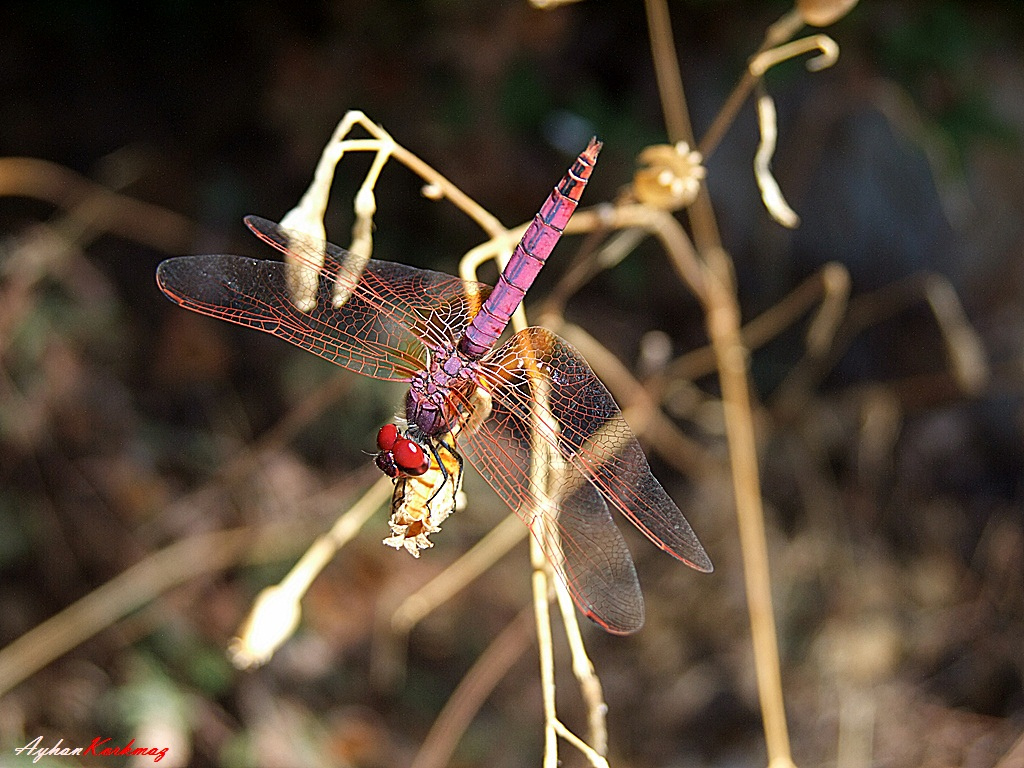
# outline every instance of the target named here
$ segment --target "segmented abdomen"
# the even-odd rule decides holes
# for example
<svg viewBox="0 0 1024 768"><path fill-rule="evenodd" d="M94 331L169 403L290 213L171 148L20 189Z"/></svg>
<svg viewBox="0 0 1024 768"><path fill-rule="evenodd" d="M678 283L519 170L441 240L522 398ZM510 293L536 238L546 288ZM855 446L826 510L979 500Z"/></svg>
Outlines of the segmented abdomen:
<svg viewBox="0 0 1024 768"><path fill-rule="evenodd" d="M494 345L556 244L579 201L593 168L602 145L595 137L545 201L513 253L496 286L468 327L459 344L459 351L470 360L480 358Z"/></svg>

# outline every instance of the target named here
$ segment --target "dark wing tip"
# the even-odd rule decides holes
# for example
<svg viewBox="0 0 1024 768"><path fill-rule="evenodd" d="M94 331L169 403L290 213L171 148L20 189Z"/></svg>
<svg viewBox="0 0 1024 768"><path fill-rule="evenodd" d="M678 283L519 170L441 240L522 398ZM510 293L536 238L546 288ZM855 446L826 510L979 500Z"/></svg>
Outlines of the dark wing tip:
<svg viewBox="0 0 1024 768"><path fill-rule="evenodd" d="M173 300L183 293L183 287L189 283L188 276L189 272L188 265L193 257L176 257L162 261L157 267L156 274L156 282L159 289L169 298Z"/></svg>
<svg viewBox="0 0 1024 768"><path fill-rule="evenodd" d="M243 221L248 228L254 233L258 235L263 232L277 228L277 224L263 217L251 214L244 216Z"/></svg>
<svg viewBox="0 0 1024 768"><path fill-rule="evenodd" d="M156 280L159 289L171 300L180 304L184 302L217 305L223 304L231 291L231 287L239 278L251 272L255 260L237 256L217 255L191 255L168 259L157 265Z"/></svg>
<svg viewBox="0 0 1024 768"><path fill-rule="evenodd" d="M683 560L687 565L702 573L711 573L715 570L709 556L703 548L698 542L696 550L690 553L691 557Z"/></svg>
<svg viewBox="0 0 1024 768"><path fill-rule="evenodd" d="M591 611L585 611L585 616L610 634L618 636L627 636L635 633L641 629L645 622L645 618L642 612L638 619L632 619L627 622L621 622L613 623Z"/></svg>

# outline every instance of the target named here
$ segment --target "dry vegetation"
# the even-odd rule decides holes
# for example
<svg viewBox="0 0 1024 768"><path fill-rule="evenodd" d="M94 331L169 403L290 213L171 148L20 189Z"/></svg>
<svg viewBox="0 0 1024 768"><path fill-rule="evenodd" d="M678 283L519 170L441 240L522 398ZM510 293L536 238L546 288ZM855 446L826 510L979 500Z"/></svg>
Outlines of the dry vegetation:
<svg viewBox="0 0 1024 768"><path fill-rule="evenodd" d="M307 12L260 6L249 17L202 16L203 26L168 5L140 24L148 60L98 6L71 31L49 15L8 12L10 100L0 150L58 160L0 159L0 573L0 765L32 764L11 751L35 738L86 745L97 735L171 747L161 766L534 765L553 758L538 663L529 563L522 527L472 475L465 482L469 501L418 561L385 547L384 486L368 458L376 428L394 415L403 390L350 375L272 339L193 316L162 301L151 275L164 255L218 251L270 256L242 238L241 213L277 215L295 204L337 116L358 105L403 146L372 127L339 165L326 227L331 240L384 258L454 271L465 251L464 272L509 249L502 221L524 220L591 131L607 143L583 206L527 303L528 318L571 339L610 388L716 564L711 577L685 569L624 527L647 597L647 625L628 639L581 627L598 679L574 680L575 636L556 616L550 651L560 720L616 765L717 765L962 766L1024 766L1024 428L1021 116L1024 16L985 5L870 3L841 18L769 17L763 6L649 3L582 3L542 11L521 3L387 6L346 2ZM272 657L260 670L236 671L225 652L257 597L347 510L292 587L302 598L302 622ZM159 116L172 104L184 111L159 127L112 128L134 97ZM495 547L456 590L447 569L484 537ZM44 95L36 46L46 46L71 82ZM72 96L59 126L47 128L47 98ZM559 756L569 766L588 762L563 741ZM206 60L216 42L233 69ZM811 15L845 4L802 3ZM88 175L66 169L87 156Z"/></svg>

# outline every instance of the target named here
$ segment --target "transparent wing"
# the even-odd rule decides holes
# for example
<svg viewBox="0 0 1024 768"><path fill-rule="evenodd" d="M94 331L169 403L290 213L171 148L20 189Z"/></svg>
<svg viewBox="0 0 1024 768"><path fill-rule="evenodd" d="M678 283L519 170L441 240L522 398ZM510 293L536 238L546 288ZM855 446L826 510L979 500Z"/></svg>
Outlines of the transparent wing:
<svg viewBox="0 0 1024 768"><path fill-rule="evenodd" d="M626 633L637 630L643 621L643 603L631 558L608 510L617 508L658 546L697 570L711 571L711 562L685 517L651 473L641 447L626 424L615 401L574 347L545 329L530 328L519 333L482 362L482 383L492 396L492 415L475 431L459 439L468 457L498 494L521 515L540 540L581 610L611 632ZM534 440L549 458L542 473L530 464Z"/></svg>
<svg viewBox="0 0 1024 768"><path fill-rule="evenodd" d="M265 241L292 256L293 264L224 255L185 256L162 261L157 270L157 285L173 302L194 311L272 334L343 367L373 378L404 381L423 366L427 348L453 347L490 288L441 273L372 259L353 271L349 254L336 246L279 228L270 221L250 217L246 222ZM316 280L305 283L297 279L299 271L315 270ZM340 306L334 306L339 286L349 298ZM304 295L294 295L296 285L306 285ZM299 306L313 307L305 312Z"/></svg>

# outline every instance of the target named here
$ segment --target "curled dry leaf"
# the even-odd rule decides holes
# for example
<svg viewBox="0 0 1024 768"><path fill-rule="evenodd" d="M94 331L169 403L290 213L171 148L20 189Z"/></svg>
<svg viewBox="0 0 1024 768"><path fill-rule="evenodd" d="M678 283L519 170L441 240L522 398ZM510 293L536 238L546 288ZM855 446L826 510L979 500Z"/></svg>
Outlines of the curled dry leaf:
<svg viewBox="0 0 1024 768"><path fill-rule="evenodd" d="M640 202L664 210L676 210L691 204L698 194L701 181L705 178L706 170L702 164L703 158L699 152L691 150L687 143L681 141L675 145L653 145L646 148L640 153L638 159L642 166L634 175L633 188L635 196Z"/></svg>
<svg viewBox="0 0 1024 768"><path fill-rule="evenodd" d="M756 102L761 140L755 156L754 169L755 177L761 193L763 203L774 220L788 228L796 228L799 224L799 217L787 203L778 184L771 171L770 164L776 147L777 131L776 113L773 100L766 94L759 97Z"/></svg>

